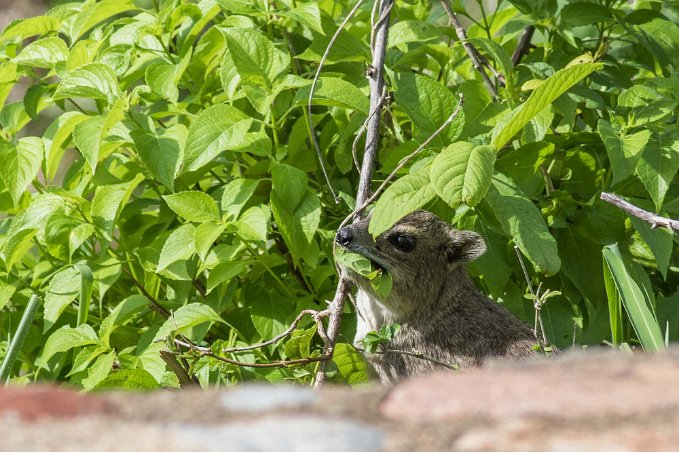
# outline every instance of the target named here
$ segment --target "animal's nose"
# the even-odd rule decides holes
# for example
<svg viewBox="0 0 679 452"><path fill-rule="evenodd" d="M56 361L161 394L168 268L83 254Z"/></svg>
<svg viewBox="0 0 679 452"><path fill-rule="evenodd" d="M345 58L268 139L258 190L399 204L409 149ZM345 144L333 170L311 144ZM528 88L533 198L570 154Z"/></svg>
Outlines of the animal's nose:
<svg viewBox="0 0 679 452"><path fill-rule="evenodd" d="M354 237L353 231L348 227L346 227L339 230L336 236L335 241L339 244L346 247L350 244Z"/></svg>

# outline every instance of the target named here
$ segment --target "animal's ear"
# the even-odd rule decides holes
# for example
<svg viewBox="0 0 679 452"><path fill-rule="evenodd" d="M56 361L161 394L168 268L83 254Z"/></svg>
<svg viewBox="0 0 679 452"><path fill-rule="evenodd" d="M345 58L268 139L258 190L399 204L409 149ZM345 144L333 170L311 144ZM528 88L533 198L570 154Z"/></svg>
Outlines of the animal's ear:
<svg viewBox="0 0 679 452"><path fill-rule="evenodd" d="M466 231L450 230L450 240L445 254L446 260L450 263L468 263L480 257L486 250L486 246L482 237L477 233L470 231Z"/></svg>

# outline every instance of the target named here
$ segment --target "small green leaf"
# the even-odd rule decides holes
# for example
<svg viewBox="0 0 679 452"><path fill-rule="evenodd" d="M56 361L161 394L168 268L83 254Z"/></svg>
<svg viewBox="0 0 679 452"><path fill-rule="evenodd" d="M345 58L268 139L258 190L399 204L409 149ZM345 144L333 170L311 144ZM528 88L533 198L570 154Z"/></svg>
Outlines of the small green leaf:
<svg viewBox="0 0 679 452"><path fill-rule="evenodd" d="M136 314L141 312L148 306L149 302L143 295L131 295L119 303L113 310L101 323L99 330L99 335L101 342L104 346L109 347L109 338L115 329L122 326L132 318Z"/></svg>
<svg viewBox="0 0 679 452"><path fill-rule="evenodd" d="M561 69L547 79L534 90L525 102L514 110L509 121L494 130L491 145L497 150L501 149L515 135L534 117L571 87L594 71L601 69L604 66L600 63L584 63Z"/></svg>
<svg viewBox="0 0 679 452"><path fill-rule="evenodd" d="M228 225L225 223L220 223L206 222L197 226L195 233L195 246L196 252L203 263L207 255L215 241L219 238Z"/></svg>
<svg viewBox="0 0 679 452"><path fill-rule="evenodd" d="M39 36L50 32L57 31L59 26L59 21L56 17L46 16L38 16L25 19L16 20L7 25L0 36L0 45L3 45L8 41L18 38L22 40L32 36Z"/></svg>
<svg viewBox="0 0 679 452"><path fill-rule="evenodd" d="M121 206L126 204L133 191L144 178L140 173L133 180L124 183L109 185L101 185L96 188L91 207L91 212L95 226L106 241L113 241L112 235Z"/></svg>
<svg viewBox="0 0 679 452"><path fill-rule="evenodd" d="M316 324L312 327L302 331L298 330L293 331L289 339L284 346L284 353L288 359L297 359L306 358L310 356L311 345L317 330Z"/></svg>
<svg viewBox="0 0 679 452"><path fill-rule="evenodd" d="M537 208L520 190L511 179L501 174L496 174L486 197L487 202L499 221L504 232L517 244L524 255L542 271L549 275L553 275L559 271L561 264L558 254L556 241L550 233L540 212Z"/></svg>
<svg viewBox="0 0 679 452"><path fill-rule="evenodd" d="M16 205L26 189L34 180L40 169L43 158L43 141L36 137L25 137L20 139L17 146L0 139L0 159L3 163L0 166L0 178L8 189L15 205Z"/></svg>
<svg viewBox="0 0 679 452"><path fill-rule="evenodd" d="M110 374L102 381L95 386L93 390L118 390L133 391L152 390L160 388L159 384L149 372L143 369L123 369Z"/></svg>
<svg viewBox="0 0 679 452"><path fill-rule="evenodd" d="M654 202L657 212L661 209L666 194L669 189L671 182L679 169L679 140L665 144L655 138L650 140L643 151L636 168L636 172Z"/></svg>
<svg viewBox="0 0 679 452"><path fill-rule="evenodd" d="M178 332L181 334L188 334L190 329L198 325L208 322L219 322L224 323L221 317L209 306L201 303L191 303L181 307L172 313L171 317L165 321L154 337L154 341L165 339L169 335L174 332Z"/></svg>
<svg viewBox="0 0 679 452"><path fill-rule="evenodd" d="M333 362L336 366L339 374L343 380L353 385L367 382L369 377L367 365L361 353L357 351L350 344L344 343L338 343L335 347L333 355Z"/></svg>
<svg viewBox="0 0 679 452"><path fill-rule="evenodd" d="M617 245L610 245L603 248L603 256L611 275L618 293L640 341L644 349L648 351L658 351L664 349L662 334L656 320L647 305L647 301L636 282L631 278L626 269L619 251Z"/></svg>
<svg viewBox="0 0 679 452"><path fill-rule="evenodd" d="M432 164L430 175L432 184L438 195L453 208L457 208L462 203L472 206L476 205L485 195L491 183L496 153L492 147L485 145L475 146L466 142L457 142L447 147L437 155Z"/></svg>
<svg viewBox="0 0 679 452"><path fill-rule="evenodd" d="M53 97L54 100L78 97L107 100L109 104L114 102L118 98L120 94L116 75L109 66L99 63L92 63L83 66L73 71L59 83Z"/></svg>
<svg viewBox="0 0 679 452"><path fill-rule="evenodd" d="M458 99L446 86L427 76L407 73L396 73L394 77L395 92L394 92L396 103L403 108L417 129L417 140L422 141L431 135L445 123L457 107ZM430 145L436 147L443 147L455 141L462 131L464 124L464 115L462 109L454 120L436 137L431 141Z"/></svg>
<svg viewBox="0 0 679 452"><path fill-rule="evenodd" d="M138 155L156 180L172 191L174 191L174 181L178 171L184 152L183 148L187 138L187 129L181 124L177 124L167 129L161 129L157 132L150 132L137 129L132 131L131 135L137 148Z"/></svg>
<svg viewBox="0 0 679 452"><path fill-rule="evenodd" d="M192 257L195 252L195 233L196 229L194 225L190 224L184 224L173 231L166 240L161 250L156 273L160 272L166 268L171 264L178 261L186 260Z"/></svg>
<svg viewBox="0 0 679 452"><path fill-rule="evenodd" d="M287 11L281 11L279 14L294 20L308 27L312 30L323 35L325 34L322 28L321 21L321 15L319 7L314 1L309 3L304 3L294 8Z"/></svg>
<svg viewBox="0 0 679 452"><path fill-rule="evenodd" d="M421 169L400 178L385 190L378 200L373 210L369 226L369 232L375 237L387 230L395 223L404 216L422 207L434 199L436 195L429 178L430 166L426 166Z"/></svg>
<svg viewBox="0 0 679 452"><path fill-rule="evenodd" d="M52 333L47 340L42 354L39 360L40 366L44 367L51 358L57 353L63 352L74 348L88 345L97 344L99 341L96 333L90 325L84 324L75 328L65 325Z"/></svg>
<svg viewBox="0 0 679 452"><path fill-rule="evenodd" d="M256 30L245 28L229 28L222 30L226 39L227 47L243 83L258 85L271 89L274 80L286 70L290 62L289 56L284 52L276 48L268 38Z"/></svg>
<svg viewBox="0 0 679 452"><path fill-rule="evenodd" d="M215 200L206 193L198 191L185 191L177 193L163 196L163 198L172 210L187 221L202 223L213 221L220 221L219 209Z"/></svg>
<svg viewBox="0 0 679 452"><path fill-rule="evenodd" d="M318 82L314 90L312 105L321 105L338 107L351 110L355 110L367 115L370 107L368 98L362 91L353 84L342 79L334 77L320 77ZM295 105L307 106L308 100L311 87L309 86L298 89L295 101Z"/></svg>
<svg viewBox="0 0 679 452"><path fill-rule="evenodd" d="M222 262L216 265L209 273L207 281L207 293L209 293L220 284L233 278L240 274L243 269L246 268L246 262L242 261L229 261L225 262Z"/></svg>
<svg viewBox="0 0 679 452"><path fill-rule="evenodd" d="M219 104L207 108L196 117L189 130L186 145L183 172L196 171L211 162L221 153L241 144L249 128L252 121L246 114L235 108L228 105Z"/></svg>
<svg viewBox="0 0 679 452"><path fill-rule="evenodd" d="M268 228L271 213L267 207L259 205L261 206L254 206L248 209L241 215L239 220L229 226L233 228L240 238L246 241L257 241L261 242L267 240Z"/></svg>
<svg viewBox="0 0 679 452"><path fill-rule="evenodd" d="M422 43L435 39L443 34L443 30L427 22L414 20L403 20L395 23L390 27L388 37L388 47L393 47L411 42Z"/></svg>
<svg viewBox="0 0 679 452"><path fill-rule="evenodd" d="M44 317L44 331L47 331L58 319L67 306L76 299L80 292L81 284L81 276L79 271L73 267L66 267L55 274L51 279L45 296Z"/></svg>
<svg viewBox="0 0 679 452"><path fill-rule="evenodd" d="M88 376L81 381L83 388L87 391L91 390L96 385L106 378L111 373L116 356L115 351L110 352L105 354L99 355L93 364L88 369Z"/></svg>
<svg viewBox="0 0 679 452"><path fill-rule="evenodd" d="M228 183L225 187L222 196L221 203L221 207L224 212L229 214L234 218L238 218L241 210L253 194L258 185L259 181L247 179L239 178Z"/></svg>
<svg viewBox="0 0 679 452"><path fill-rule="evenodd" d="M641 157L644 148L650 139L651 131L647 129L631 134L625 134L623 131L614 129L612 125L607 121L603 120L599 120L598 125L598 130L608 154L613 174L612 184L614 185L631 175L634 171Z"/></svg>
<svg viewBox="0 0 679 452"><path fill-rule="evenodd" d="M67 45L63 40L57 37L50 37L48 38L40 39L33 42L26 46L13 61L19 64L35 67L44 68L53 68L56 63L67 60L69 52Z"/></svg>

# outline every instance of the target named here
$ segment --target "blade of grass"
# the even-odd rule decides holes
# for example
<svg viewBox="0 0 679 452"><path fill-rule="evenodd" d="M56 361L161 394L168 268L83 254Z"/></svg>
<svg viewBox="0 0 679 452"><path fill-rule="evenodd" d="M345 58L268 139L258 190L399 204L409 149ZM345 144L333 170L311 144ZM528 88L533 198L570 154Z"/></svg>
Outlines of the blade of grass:
<svg viewBox="0 0 679 452"><path fill-rule="evenodd" d="M39 297L34 293L30 298L17 329L10 343L9 348L0 368L0 381L8 381L10 374L12 368L29 330L39 303Z"/></svg>
<svg viewBox="0 0 679 452"><path fill-rule="evenodd" d="M661 330L657 322L647 305L646 300L640 288L630 276L626 270L618 248L616 244L607 246L603 250L603 257L612 277L616 289L639 339L643 348L648 351L658 351L665 349Z"/></svg>
<svg viewBox="0 0 679 452"><path fill-rule="evenodd" d="M615 285L613 277L606 261L603 261L603 274L608 302L612 342L615 347L619 347L623 340L622 307L621 303L621 299Z"/></svg>

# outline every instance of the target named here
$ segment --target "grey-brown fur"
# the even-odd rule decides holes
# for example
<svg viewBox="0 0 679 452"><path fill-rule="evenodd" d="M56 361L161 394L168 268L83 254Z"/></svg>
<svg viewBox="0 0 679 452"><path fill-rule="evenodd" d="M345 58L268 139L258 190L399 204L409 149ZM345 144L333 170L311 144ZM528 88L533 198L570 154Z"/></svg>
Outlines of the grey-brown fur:
<svg viewBox="0 0 679 452"><path fill-rule="evenodd" d="M336 241L349 250L363 255L385 269L392 276L393 288L386 298L380 299L365 278L349 270L349 276L358 286L357 302L359 310L356 343L369 331L377 329L384 323L399 323L402 329L387 348L420 353L444 362L464 367L477 366L490 357L520 358L536 354L534 347L537 343L531 329L504 308L480 293L466 273L464 264L475 259L485 252L485 244L482 238L474 232L457 230L431 213L420 210L406 216L374 240L368 232L368 219L339 230ZM425 373L442 367L430 361L392 352L374 355L371 361L383 383L391 383L412 375ZM409 237L414 237L414 247L410 252L399 249L413 244Z"/></svg>

